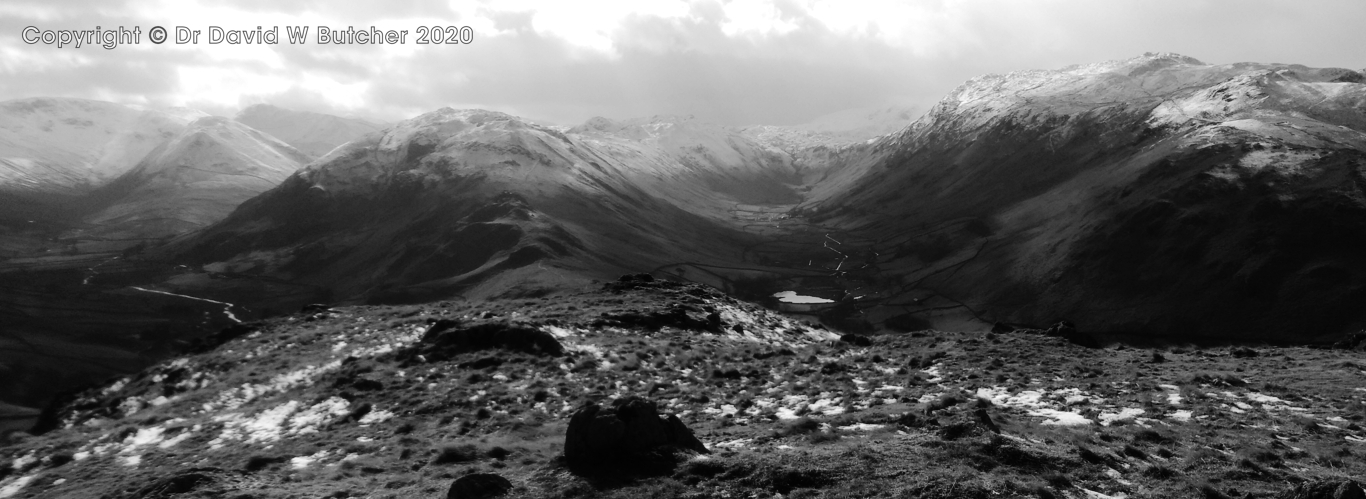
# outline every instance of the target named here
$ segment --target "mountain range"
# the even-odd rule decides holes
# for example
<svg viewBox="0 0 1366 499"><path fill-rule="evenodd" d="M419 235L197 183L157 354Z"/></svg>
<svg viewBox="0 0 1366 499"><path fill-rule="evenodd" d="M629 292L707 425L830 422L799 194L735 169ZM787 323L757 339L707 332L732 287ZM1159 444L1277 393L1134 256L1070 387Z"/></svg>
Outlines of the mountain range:
<svg viewBox="0 0 1366 499"><path fill-rule="evenodd" d="M806 317L841 332L868 334L927 330L1040 330L1063 321L1093 343L1329 342L1366 326L1366 265L1357 257L1366 247L1366 89L1361 71L1263 63L1209 64L1177 54L1148 54L1126 60L980 77L967 81L922 115L907 107L849 111L795 126L726 127L683 116L590 120L573 127L548 126L497 111L442 109L387 125L257 105L230 119L82 101L35 99L5 103L4 195L55 207L45 220L28 219L27 203L5 203L4 263L9 350L29 353L4 360L12 381L0 398L35 407L63 388L161 359L198 337L238 322L290 313L308 304L417 304L451 300L518 300L560 296L630 272L708 285L733 296ZM99 344L103 366L68 375L33 353ZM55 143L48 155L15 144ZM46 376L63 380L37 390L32 380Z"/></svg>

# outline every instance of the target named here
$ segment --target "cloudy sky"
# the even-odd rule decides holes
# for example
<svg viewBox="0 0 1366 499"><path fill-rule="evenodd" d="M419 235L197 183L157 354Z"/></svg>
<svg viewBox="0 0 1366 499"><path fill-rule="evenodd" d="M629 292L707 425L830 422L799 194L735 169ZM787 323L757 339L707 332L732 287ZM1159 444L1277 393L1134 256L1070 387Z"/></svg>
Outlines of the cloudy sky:
<svg viewBox="0 0 1366 499"><path fill-rule="evenodd" d="M71 96L153 106L189 106L225 116L254 103L385 120L401 119L444 106L493 109L551 123L574 124L593 116L623 118L661 114L687 114L726 124L792 124L842 109L906 105L924 109L964 80L976 75L1126 58L1149 52L1178 52L1210 63L1281 62L1360 69L1366 67L1366 2L1359 0L1290 1L1094 0L870 0L532 1L407 0L365 1L88 1L6 0L0 4L0 100L39 96ZM43 30L83 30L121 26L144 30L143 43L111 49L24 43L21 34L28 25ZM392 45L317 45L316 27L409 30L408 43ZM279 45L208 44L209 26L232 30L281 27ZM467 45L416 45L417 26L470 26L474 41ZM202 30L199 44L150 44L144 32L157 25ZM289 45L284 26L310 26L307 44Z"/></svg>

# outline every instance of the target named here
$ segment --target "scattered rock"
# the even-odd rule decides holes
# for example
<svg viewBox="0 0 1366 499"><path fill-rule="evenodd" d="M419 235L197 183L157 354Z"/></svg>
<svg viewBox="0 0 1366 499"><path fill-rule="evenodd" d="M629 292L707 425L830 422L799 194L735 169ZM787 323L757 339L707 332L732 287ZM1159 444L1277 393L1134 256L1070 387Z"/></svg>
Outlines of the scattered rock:
<svg viewBox="0 0 1366 499"><path fill-rule="evenodd" d="M175 497L195 491L215 482L213 475L222 471L215 468L196 468L183 471L164 478L157 479L128 497L133 497L151 499Z"/></svg>
<svg viewBox="0 0 1366 499"><path fill-rule="evenodd" d="M326 312L331 311L331 306L324 304L307 304L300 309L300 313L307 314Z"/></svg>
<svg viewBox="0 0 1366 499"><path fill-rule="evenodd" d="M1231 355L1236 358L1253 358L1259 355L1258 351L1250 348L1244 347L1240 347L1232 349L1230 352Z"/></svg>
<svg viewBox="0 0 1366 499"><path fill-rule="evenodd" d="M1277 499L1366 499L1366 493L1361 484L1349 479L1342 480L1326 480L1303 483L1274 497Z"/></svg>
<svg viewBox="0 0 1366 499"><path fill-rule="evenodd" d="M512 488L511 482L500 475L488 473L473 473L459 478L453 481L446 495L447 499L487 499L502 496L509 492Z"/></svg>

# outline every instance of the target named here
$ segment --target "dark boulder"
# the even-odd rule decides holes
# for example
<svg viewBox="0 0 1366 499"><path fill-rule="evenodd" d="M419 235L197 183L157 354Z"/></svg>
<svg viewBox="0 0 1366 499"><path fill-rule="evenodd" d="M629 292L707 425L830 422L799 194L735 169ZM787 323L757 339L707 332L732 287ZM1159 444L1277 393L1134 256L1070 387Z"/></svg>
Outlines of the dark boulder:
<svg viewBox="0 0 1366 499"><path fill-rule="evenodd" d="M840 342L849 344L855 346L859 346L863 347L872 346L873 342L869 337L863 335L853 334L844 334L839 339Z"/></svg>
<svg viewBox="0 0 1366 499"><path fill-rule="evenodd" d="M564 354L564 348L552 335L537 328L513 323L495 322L464 326L456 320L437 320L429 329L415 348L409 351L407 356L420 355L428 361L447 360L455 355L472 352L497 349L538 355L559 356Z"/></svg>
<svg viewBox="0 0 1366 499"><path fill-rule="evenodd" d="M488 473L473 473L459 478L452 482L447 494L447 499L488 499L504 495L512 489L512 485L510 481L500 475Z"/></svg>
<svg viewBox="0 0 1366 499"><path fill-rule="evenodd" d="M700 453L709 453L704 444L674 415L662 417L653 402L635 396L618 399L608 408L590 402L576 411L570 420L565 439L564 458L571 466L589 468L603 465L653 461L670 461L676 451L690 451Z"/></svg>
<svg viewBox="0 0 1366 499"><path fill-rule="evenodd" d="M309 314L326 312L331 311L331 306L324 304L318 304L309 304L305 305L300 309L300 313L305 314Z"/></svg>

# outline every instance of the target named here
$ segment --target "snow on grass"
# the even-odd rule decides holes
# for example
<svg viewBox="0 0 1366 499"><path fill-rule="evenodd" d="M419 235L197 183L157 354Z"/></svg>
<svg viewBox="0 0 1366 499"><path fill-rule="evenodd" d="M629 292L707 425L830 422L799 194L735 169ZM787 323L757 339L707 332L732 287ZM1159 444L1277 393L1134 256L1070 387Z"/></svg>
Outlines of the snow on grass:
<svg viewBox="0 0 1366 499"><path fill-rule="evenodd" d="M395 413L385 410L372 410L360 419L359 422L362 426L367 426L372 424L381 423L395 417Z"/></svg>
<svg viewBox="0 0 1366 499"><path fill-rule="evenodd" d="M13 497L19 494L36 476L36 474L0 481L0 498L8 498Z"/></svg>
<svg viewBox="0 0 1366 499"><path fill-rule="evenodd" d="M26 454L17 458L12 461L12 469L17 470L22 470L33 464L37 463L38 459L33 451L31 451Z"/></svg>
<svg viewBox="0 0 1366 499"><path fill-rule="evenodd" d="M542 331L549 333L558 340L563 340L575 336L581 336L583 332L556 326L542 326Z"/></svg>
<svg viewBox="0 0 1366 499"><path fill-rule="evenodd" d="M1189 422L1192 416L1192 411L1188 410L1178 410L1169 415L1168 417L1176 421L1183 422Z"/></svg>
<svg viewBox="0 0 1366 499"><path fill-rule="evenodd" d="M311 455L293 457L290 462L293 469L303 469L307 468L316 462L320 461L328 456L330 452L327 450L322 450Z"/></svg>
<svg viewBox="0 0 1366 499"><path fill-rule="evenodd" d="M976 393L976 397L989 401L996 405L1024 409L1029 415L1046 419L1041 424L1055 426L1077 426L1089 425L1094 422L1077 412L1065 410L1069 406L1088 403L1097 404L1103 402L1102 398L1095 396L1076 388L1066 388L1051 391L1043 390L1023 390L1014 394L1004 387L995 386L993 387L979 388Z"/></svg>
<svg viewBox="0 0 1366 499"><path fill-rule="evenodd" d="M121 378L109 386L105 388L102 392L103 395L106 396L110 395L119 391L126 387L129 382L129 378L125 377Z"/></svg>
<svg viewBox="0 0 1366 499"><path fill-rule="evenodd" d="M1163 384L1158 386L1166 392L1167 400L1170 405L1178 405L1182 403L1183 398L1180 392L1180 388L1177 385Z"/></svg>
<svg viewBox="0 0 1366 499"><path fill-rule="evenodd" d="M941 371L941 364L935 364L927 368L920 371L931 377L925 381L931 383L939 383L943 381L943 377Z"/></svg>
<svg viewBox="0 0 1366 499"><path fill-rule="evenodd" d="M320 367L309 365L303 368L275 376L270 382L262 384L245 383L238 387L232 388L220 393L215 402L204 404L203 408L205 412L211 412L221 407L227 409L235 409L262 396L284 392L294 388L310 386L319 375L338 369L341 365L341 360L336 360Z"/></svg>
<svg viewBox="0 0 1366 499"><path fill-rule="evenodd" d="M735 449L744 448L753 443L754 439L750 438L742 438L716 443L706 446L709 448L722 448Z"/></svg>
<svg viewBox="0 0 1366 499"><path fill-rule="evenodd" d="M887 427L888 425L881 424L859 423L838 427L839 430L850 431L871 431L880 430Z"/></svg>
<svg viewBox="0 0 1366 499"><path fill-rule="evenodd" d="M168 449L192 437L194 432L190 430L182 432L171 438L163 441L158 444L158 447L162 449Z"/></svg>
<svg viewBox="0 0 1366 499"><path fill-rule="evenodd" d="M1032 416L1046 418L1041 424L1052 426L1084 426L1092 424L1092 421L1084 416L1075 412L1057 410L1053 409L1041 408L1026 412Z"/></svg>
<svg viewBox="0 0 1366 499"><path fill-rule="evenodd" d="M1144 409L1138 408L1124 408L1117 412L1102 412L1098 417L1102 426L1109 426L1116 422L1131 420L1145 413Z"/></svg>
<svg viewBox="0 0 1366 499"><path fill-rule="evenodd" d="M284 437L318 432L319 427L335 418L348 414L349 402L338 397L332 397L324 401L301 410L301 404L297 401L290 401L249 417L237 412L214 417L214 421L223 423L224 427L220 435L209 443L210 449L218 449L230 442L237 441L248 443L269 443L277 441Z"/></svg>

